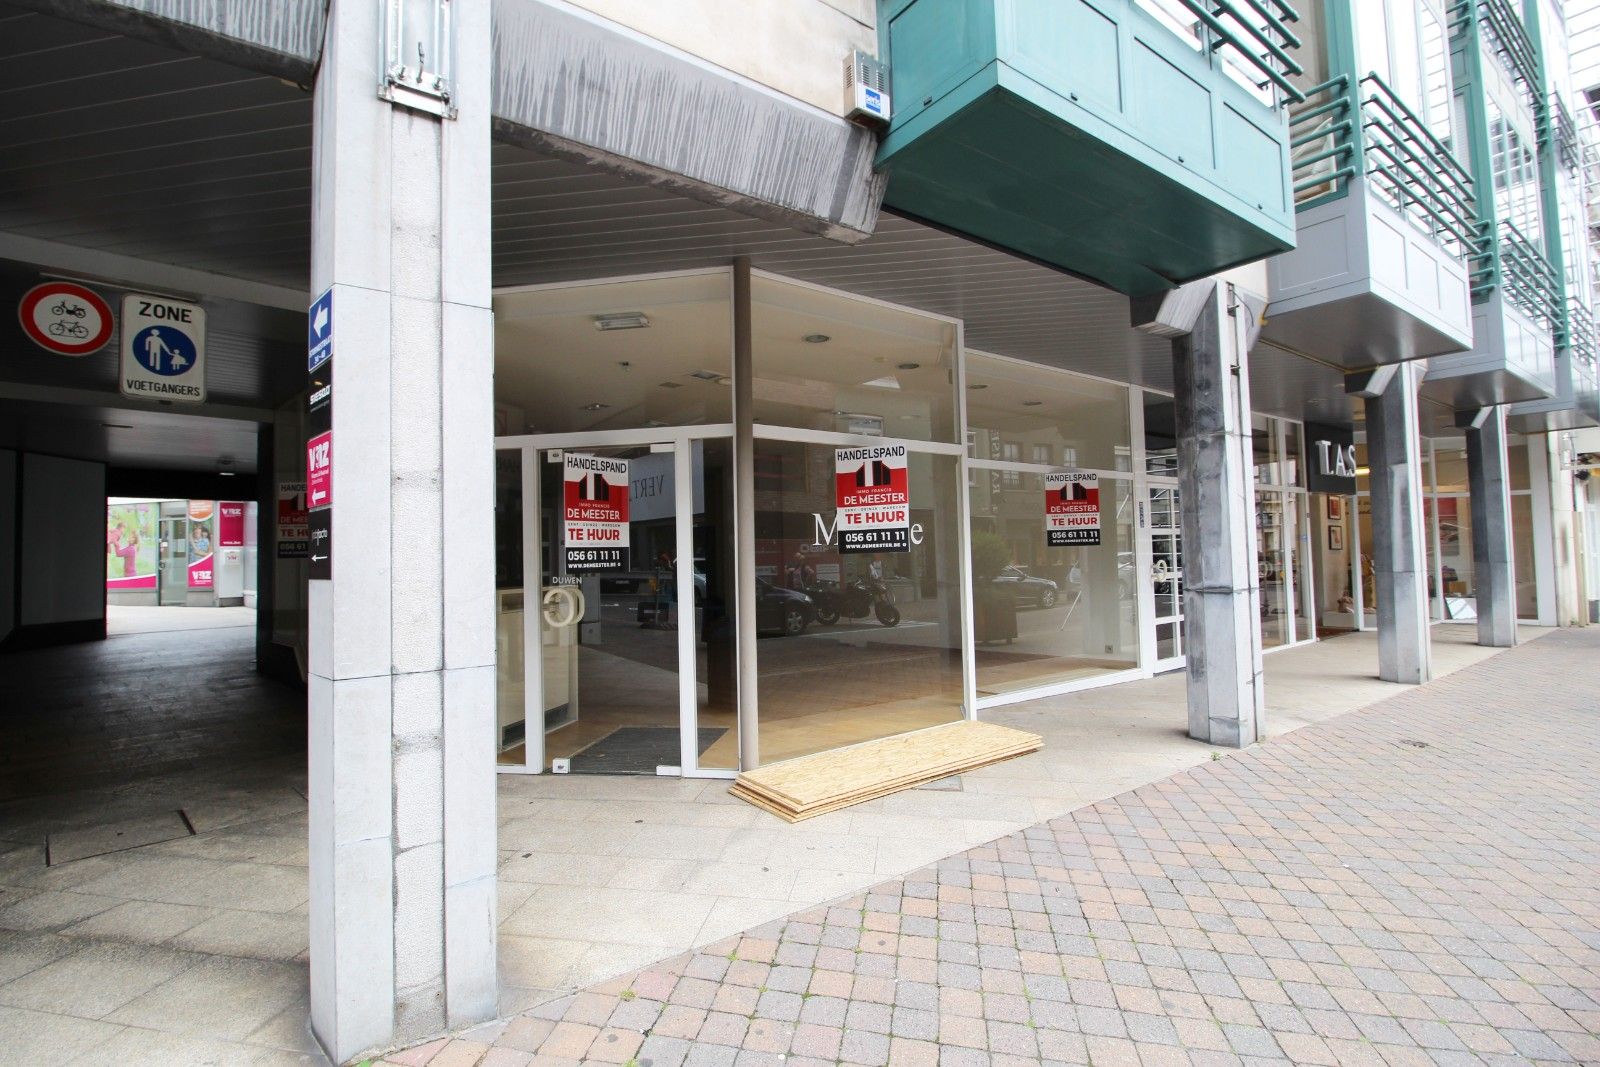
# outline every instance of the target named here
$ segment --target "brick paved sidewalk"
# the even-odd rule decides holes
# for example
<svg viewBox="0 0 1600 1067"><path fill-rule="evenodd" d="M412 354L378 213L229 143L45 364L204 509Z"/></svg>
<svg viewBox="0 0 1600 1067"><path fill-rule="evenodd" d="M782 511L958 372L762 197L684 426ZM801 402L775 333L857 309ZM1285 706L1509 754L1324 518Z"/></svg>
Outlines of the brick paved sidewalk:
<svg viewBox="0 0 1600 1067"><path fill-rule="evenodd" d="M394 1055L386 1063L448 1067L629 1063L644 1065L996 1064L1073 1063L1157 1065L1191 1063L1423 1064L1600 1062L1600 707L1590 669L1600 656L1600 631L1562 631L1427 686L1000 839L830 906L812 909L457 1038Z"/></svg>

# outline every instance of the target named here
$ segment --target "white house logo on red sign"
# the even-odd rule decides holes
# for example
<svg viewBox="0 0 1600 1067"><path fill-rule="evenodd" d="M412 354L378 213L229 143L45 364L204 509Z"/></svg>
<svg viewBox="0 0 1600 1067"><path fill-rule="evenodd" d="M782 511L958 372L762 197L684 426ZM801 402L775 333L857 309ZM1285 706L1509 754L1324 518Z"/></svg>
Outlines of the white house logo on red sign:
<svg viewBox="0 0 1600 1067"><path fill-rule="evenodd" d="M564 454L563 514L566 568L570 571L597 571L626 569L629 540L629 461L568 452Z"/></svg>
<svg viewBox="0 0 1600 1067"><path fill-rule="evenodd" d="M836 449L836 518L840 553L908 552L910 548L910 518L908 450L902 443Z"/></svg>
<svg viewBox="0 0 1600 1067"><path fill-rule="evenodd" d="M1097 473L1056 471L1044 475L1046 546L1094 546L1101 544L1101 526L1099 477Z"/></svg>
<svg viewBox="0 0 1600 1067"><path fill-rule="evenodd" d="M80 285L63 282L51 282L34 287L24 295L18 306L19 321L27 336L41 347L58 354L75 357L88 355L102 348L110 338L114 327L113 314L107 302L94 292Z"/></svg>

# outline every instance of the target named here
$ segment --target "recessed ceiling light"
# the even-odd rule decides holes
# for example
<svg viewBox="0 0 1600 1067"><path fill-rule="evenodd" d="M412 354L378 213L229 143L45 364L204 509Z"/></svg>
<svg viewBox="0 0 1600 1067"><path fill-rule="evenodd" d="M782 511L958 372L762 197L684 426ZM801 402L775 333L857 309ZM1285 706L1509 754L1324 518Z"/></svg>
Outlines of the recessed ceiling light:
<svg viewBox="0 0 1600 1067"><path fill-rule="evenodd" d="M609 404L599 402L595 402L583 406L581 410L590 411L597 411L609 408Z"/></svg>
<svg viewBox="0 0 1600 1067"><path fill-rule="evenodd" d="M222 470L218 472L219 476L235 476L237 472L230 470Z"/></svg>
<svg viewBox="0 0 1600 1067"><path fill-rule="evenodd" d="M593 316L593 323L595 328L601 331L646 328L651 324L647 316L640 312L629 312L604 314Z"/></svg>
<svg viewBox="0 0 1600 1067"><path fill-rule="evenodd" d="M908 371L920 369L921 364L916 362L902 362L897 365L898 369Z"/></svg>
<svg viewBox="0 0 1600 1067"><path fill-rule="evenodd" d="M718 385L729 386L733 383L731 377L723 376L716 379Z"/></svg>
<svg viewBox="0 0 1600 1067"><path fill-rule="evenodd" d="M802 340L807 343L816 344L826 343L831 339L829 335L818 333L814 333L803 336Z"/></svg>

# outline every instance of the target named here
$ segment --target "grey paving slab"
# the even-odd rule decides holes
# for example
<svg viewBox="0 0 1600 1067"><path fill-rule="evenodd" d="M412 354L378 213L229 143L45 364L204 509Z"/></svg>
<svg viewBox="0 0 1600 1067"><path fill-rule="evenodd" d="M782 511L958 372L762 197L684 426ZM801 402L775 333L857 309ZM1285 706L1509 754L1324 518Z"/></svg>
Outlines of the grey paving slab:
<svg viewBox="0 0 1600 1067"><path fill-rule="evenodd" d="M1403 1064L1600 1063L1600 710L1587 669L1600 653L1600 631L1562 631L1422 687L951 855L923 868L534 1008L485 1041L447 1041L394 1058L393 1064L491 1064L501 1048L543 1062L966 1064Z"/></svg>

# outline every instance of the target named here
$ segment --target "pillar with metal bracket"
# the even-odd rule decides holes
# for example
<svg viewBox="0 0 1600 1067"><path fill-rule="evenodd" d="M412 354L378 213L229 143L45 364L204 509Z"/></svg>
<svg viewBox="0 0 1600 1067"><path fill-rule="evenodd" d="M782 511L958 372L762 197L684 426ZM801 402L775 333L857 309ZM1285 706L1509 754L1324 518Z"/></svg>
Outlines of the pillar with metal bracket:
<svg viewBox="0 0 1600 1067"><path fill-rule="evenodd" d="M1380 680L1418 685L1432 678L1421 476L1418 386L1423 364L1413 361L1349 375L1346 380L1347 393L1364 399L1367 456L1370 490L1373 565L1378 633Z"/></svg>
<svg viewBox="0 0 1600 1067"><path fill-rule="evenodd" d="M1510 484L1504 408L1497 406L1458 414L1458 423L1465 431L1472 527L1472 549L1478 644L1487 647L1513 647L1517 642L1517 612L1510 500Z"/></svg>
<svg viewBox="0 0 1600 1067"><path fill-rule="evenodd" d="M336 1063L496 1014L496 843L493 522L493 346L490 261L490 5L392 0L331 0L314 98L312 292L321 295L310 318L310 347L332 352L314 378L327 388L325 472L314 529L326 531L312 551L309 602L309 829L311 1018L314 1035Z"/></svg>
<svg viewBox="0 0 1600 1067"><path fill-rule="evenodd" d="M1261 739L1265 728L1259 581L1247 353L1257 331L1262 301L1225 282L1208 280L1187 285L1162 296L1133 302L1133 325L1148 332L1172 338L1183 545L1184 602L1189 736L1212 744L1242 747Z"/></svg>

